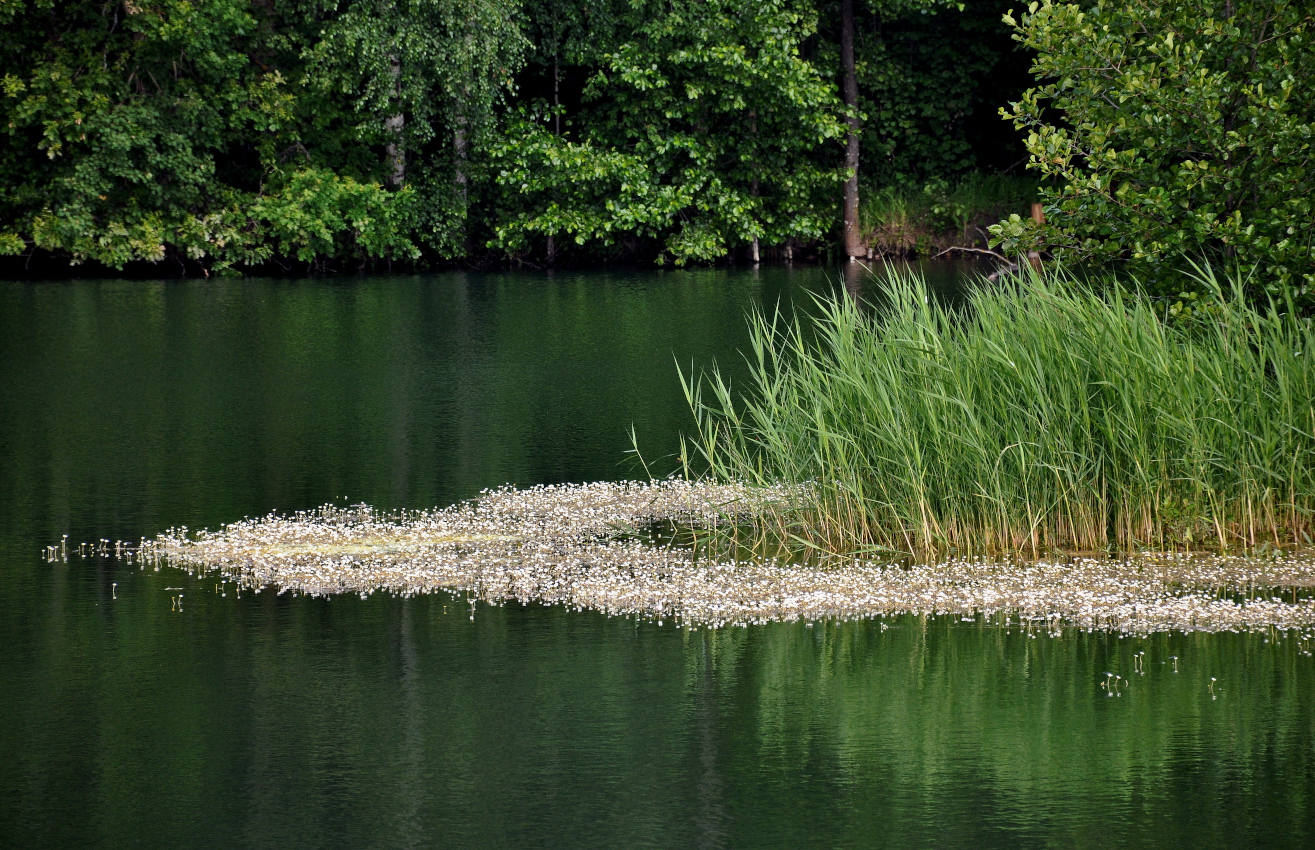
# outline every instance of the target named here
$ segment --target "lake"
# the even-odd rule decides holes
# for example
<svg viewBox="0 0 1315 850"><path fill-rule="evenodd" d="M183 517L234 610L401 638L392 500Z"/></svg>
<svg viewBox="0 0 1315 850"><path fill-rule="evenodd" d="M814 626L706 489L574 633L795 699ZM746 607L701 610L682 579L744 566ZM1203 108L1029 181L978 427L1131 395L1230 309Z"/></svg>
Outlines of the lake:
<svg viewBox="0 0 1315 850"><path fill-rule="evenodd" d="M641 477L629 429L655 472L667 472L688 416L676 372L718 363L737 376L749 308L807 309L810 294L840 290L836 276L814 269L400 276L305 280L0 282L0 846L232 846L1308 846L1315 842L1315 663L1308 642L1279 635L1160 635L1142 639L1068 631L1058 637L941 617L699 630L536 605L471 606L460 596L308 598L274 592L244 593L172 570L143 571L103 557L47 563L41 550L61 540L138 539L177 525L198 529L264 513L363 502L385 509L434 507L470 498L486 487ZM935 270L947 292L957 271Z"/></svg>

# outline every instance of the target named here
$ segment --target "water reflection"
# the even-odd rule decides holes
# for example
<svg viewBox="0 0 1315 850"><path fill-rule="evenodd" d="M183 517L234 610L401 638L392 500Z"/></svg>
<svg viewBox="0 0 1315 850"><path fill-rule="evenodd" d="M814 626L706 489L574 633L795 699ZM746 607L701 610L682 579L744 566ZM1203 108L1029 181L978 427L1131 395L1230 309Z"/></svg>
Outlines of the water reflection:
<svg viewBox="0 0 1315 850"><path fill-rule="evenodd" d="M1154 846L1219 836L1244 844L1302 845L1311 835L1313 669L1296 645L1252 636L1160 636L1142 641L1076 633L1056 639L936 618L693 631L538 606L480 607L472 624L464 600L444 597L313 600L264 593L241 600L190 591L187 615L170 615L157 582L132 581L104 622L89 632L82 610L54 630L47 650L27 670L47 676L43 700L21 703L2 734L12 795L5 804L5 834L19 840L190 843L220 829L249 843L301 845L323 838L375 845L425 843L504 844L568 835L570 845L844 845L895 835L903 845L1003 842ZM1098 684L1111 669L1130 680L1119 698L1105 695ZM1221 683L1217 700L1206 691L1211 677Z"/></svg>
<svg viewBox="0 0 1315 850"><path fill-rule="evenodd" d="M791 305L799 292L843 287L836 275L764 269L756 275L716 271L659 275L451 276L336 281L12 284L0 289L0 729L0 837L13 846L108 844L725 846L1310 844L1315 838L1315 683L1306 647L1257 635L1161 636L1139 641L1071 632L1058 639L933 618L694 631L539 606L492 608L445 596L311 599L216 590L214 580L141 572L104 559L44 564L40 547L61 539L138 538L177 523L200 527L350 496L384 507L435 507L499 484L623 477L631 422L661 455L685 420L673 362L735 366L748 305ZM1116 698L1099 688L1108 671L1129 680Z"/></svg>

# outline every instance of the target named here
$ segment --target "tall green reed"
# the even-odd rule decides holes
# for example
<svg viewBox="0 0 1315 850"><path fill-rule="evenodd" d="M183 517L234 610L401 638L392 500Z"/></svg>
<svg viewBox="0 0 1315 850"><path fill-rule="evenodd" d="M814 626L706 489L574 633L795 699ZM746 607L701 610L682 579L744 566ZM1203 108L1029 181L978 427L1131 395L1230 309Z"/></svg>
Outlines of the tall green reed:
<svg viewBox="0 0 1315 850"><path fill-rule="evenodd" d="M1229 549L1310 544L1315 503L1315 370L1312 366L1312 324L1286 305L1249 303L1241 279L1220 280L1209 270L1196 271L1212 305L1190 320L1167 324L1154 300L1115 285L1098 291L1061 272L1021 277L1002 284L975 283L964 303L951 307L939 302L920 278L887 270L882 303L865 307L844 296L818 300L815 320L787 322L762 313L752 317L748 387L731 387L719 371L681 377L696 427L681 445L686 474L799 486L796 504L761 516L753 530L755 544L829 556L899 552L915 557L1015 553L1032 556L1052 551L1127 551L1143 547Z"/></svg>

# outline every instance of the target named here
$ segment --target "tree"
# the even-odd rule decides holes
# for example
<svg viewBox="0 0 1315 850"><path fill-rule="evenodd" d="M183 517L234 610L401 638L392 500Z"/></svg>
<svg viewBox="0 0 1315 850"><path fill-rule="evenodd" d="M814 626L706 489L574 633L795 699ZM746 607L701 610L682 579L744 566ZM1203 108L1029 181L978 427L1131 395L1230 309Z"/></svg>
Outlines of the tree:
<svg viewBox="0 0 1315 850"><path fill-rule="evenodd" d="M284 78L250 66L236 45L258 32L258 20L248 4L230 0L196 3L55 4L53 0L4 3L3 91L6 141L0 152L0 217L9 233L7 248L20 251L30 245L68 252L75 260L92 259L116 266L135 260L161 261L176 229L193 223L224 199L215 182L217 154L242 130L277 133L288 114Z"/></svg>
<svg viewBox="0 0 1315 850"><path fill-rule="evenodd" d="M975 170L999 171L1026 160L1020 137L999 121L999 108L1005 101L1018 99L1034 82L1028 71L1031 60L1012 39L1013 30L1000 20L1014 0L978 0L962 9L946 6L892 16L870 16L859 29L862 37L856 59L860 110L863 116L863 181L860 193L871 187L920 186L930 181L951 181Z"/></svg>
<svg viewBox="0 0 1315 850"><path fill-rule="evenodd" d="M1154 289L1163 280L1182 281L1168 273L1186 257L1255 266L1254 285L1272 294L1287 288L1309 304L1315 282L1315 181L1311 180L1315 133L1315 90L1306 78L1315 66L1315 23L1308 3L1283 0L1249 3L1226 0L1099 0L1083 5L1042 0L1019 19L1006 16L1020 41L1037 52L1033 70L1040 83L1001 113L1025 133L1031 166L1052 182L1043 190L1048 220L1042 226L1014 216L992 229L996 244L1013 253L1045 249L1065 261L1119 264Z"/></svg>
<svg viewBox="0 0 1315 850"><path fill-rule="evenodd" d="M118 269L131 262L192 261L211 267L258 264L280 255L313 262L335 256L409 257L415 254L406 215L411 193L387 194L377 185L315 165L304 143L302 105L293 86L301 46L314 19L302 3L248 3L241 0L137 0L94 4L33 0L7 0L0 9L7 37L1 46L5 144L0 149L0 252L19 253L37 247L78 262L95 261Z"/></svg>
<svg viewBox="0 0 1315 850"><path fill-rule="evenodd" d="M320 38L309 53L308 83L350 98L356 118L353 131L360 141L384 147L383 169L388 182L397 189L410 181L420 187L416 226L428 246L444 256L465 255L471 142L490 126L496 106L507 91L527 45L518 25L518 5L512 0L348 0L329 18Z"/></svg>
<svg viewBox="0 0 1315 850"><path fill-rule="evenodd" d="M620 7L619 0L526 0L523 4L526 20L526 32L532 43L528 64L538 66L537 71L548 78L550 93L550 118L553 135L562 137L562 121L565 109L562 97L563 69L584 69L586 74L596 72L607 52L614 47ZM554 234L549 233L545 240L545 261L550 266L555 263L557 250Z"/></svg>
<svg viewBox="0 0 1315 850"><path fill-rule="evenodd" d="M844 103L846 111L846 130L845 177L842 210L842 223L845 254L852 259L866 255L867 249L862 237L859 215L860 151L863 124L860 107L855 56L855 16L853 0L840 0L840 55ZM914 12L924 13L943 6L954 6L962 10L962 2L947 0L870 0L869 5L874 15L887 17Z"/></svg>
<svg viewBox="0 0 1315 850"><path fill-rule="evenodd" d="M531 236L570 236L578 244L611 242L631 234L661 241L663 256L677 263L718 258L741 245L819 239L831 223L823 199L839 174L822 151L842 133L834 90L800 54L800 44L814 32L815 21L799 4L783 0L746 4L722 0L682 0L665 3L635 1L627 12L628 37L608 53L584 92L590 112L560 136L551 132L551 116L526 108L495 155L509 215L500 224L493 244L512 254L527 250Z"/></svg>
<svg viewBox="0 0 1315 850"><path fill-rule="evenodd" d="M841 0L841 30L840 49L842 68L842 88L844 104L846 109L845 121L846 125L845 180L843 194L842 221L844 247L846 254L851 260L866 255L867 251L861 236L859 217L859 176L860 142L862 128L859 110L858 88L854 52L854 32L855 28L853 0Z"/></svg>
<svg viewBox="0 0 1315 850"><path fill-rule="evenodd" d="M937 56L945 29L929 11L952 9L954 0L769 0L752 4L715 0L321 0L0 0L0 254L48 254L58 262L170 263L185 271L262 267L353 268L375 261L475 259L486 244L515 257L554 256L558 247L595 260L616 252L683 263L745 253L756 263L764 247L816 244L834 233L840 213L852 224L858 215L859 147L884 178L964 161L960 117L975 96L950 97L965 64L941 67L936 97L925 93L925 56ZM908 141L929 127L939 133L937 144Z"/></svg>

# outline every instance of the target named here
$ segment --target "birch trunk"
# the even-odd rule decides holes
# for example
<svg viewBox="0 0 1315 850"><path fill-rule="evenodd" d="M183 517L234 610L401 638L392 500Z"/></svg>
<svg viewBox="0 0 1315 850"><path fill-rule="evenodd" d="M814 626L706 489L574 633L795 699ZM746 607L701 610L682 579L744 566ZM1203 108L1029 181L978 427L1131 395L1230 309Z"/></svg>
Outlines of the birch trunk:
<svg viewBox="0 0 1315 850"><path fill-rule="evenodd" d="M389 168L389 186L394 189L399 189L405 184L406 174L406 157L403 136L405 128L405 116L400 111L384 119L389 141L386 143L385 150ZM392 80L394 96L400 101L400 59L395 56L390 59L390 75Z"/></svg>
<svg viewBox="0 0 1315 850"><path fill-rule="evenodd" d="M844 187L843 210L844 246L847 256L852 259L866 256L867 252L860 233L858 181L861 125L858 114L858 94L854 54L854 20L853 0L842 0L841 9L842 14L841 55L843 70L843 98L847 113L846 121L847 127L845 165L847 175Z"/></svg>

